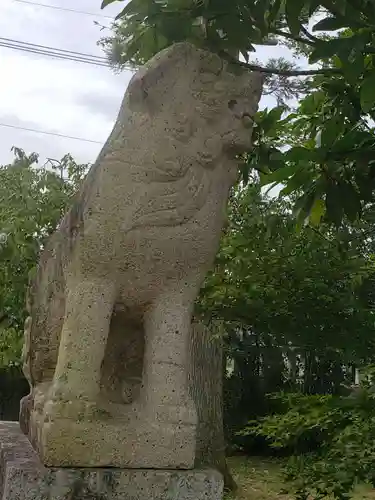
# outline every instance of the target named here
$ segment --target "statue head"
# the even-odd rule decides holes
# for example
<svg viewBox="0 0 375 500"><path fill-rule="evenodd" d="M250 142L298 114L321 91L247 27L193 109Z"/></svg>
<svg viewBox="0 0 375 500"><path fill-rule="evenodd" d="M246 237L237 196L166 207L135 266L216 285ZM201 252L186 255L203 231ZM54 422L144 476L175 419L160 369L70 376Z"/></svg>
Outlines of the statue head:
<svg viewBox="0 0 375 500"><path fill-rule="evenodd" d="M129 109L143 117L148 126L155 120L165 123L162 132L166 137L173 137L188 144L194 136L198 135L202 144L212 153L214 149L221 154L223 150L234 154L251 149L251 133L253 122L253 117L257 110L262 88L262 77L260 73L251 72L238 66L235 68L217 55L185 42L174 45L162 51L150 60L132 79L128 88L125 100Z"/></svg>

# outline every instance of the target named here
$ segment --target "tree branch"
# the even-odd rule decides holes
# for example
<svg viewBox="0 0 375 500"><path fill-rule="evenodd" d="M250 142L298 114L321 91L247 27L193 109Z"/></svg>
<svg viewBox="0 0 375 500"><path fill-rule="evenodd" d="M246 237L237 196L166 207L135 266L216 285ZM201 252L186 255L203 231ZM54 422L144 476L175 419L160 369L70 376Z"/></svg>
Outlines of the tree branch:
<svg viewBox="0 0 375 500"><path fill-rule="evenodd" d="M275 68L266 68L259 66L246 63L239 61L239 64L244 67L251 70L256 71L267 74L271 74L289 77L293 77L321 75L338 74L342 74L341 70L334 68L329 68L313 70L283 70Z"/></svg>
<svg viewBox="0 0 375 500"><path fill-rule="evenodd" d="M271 31L271 33L297 42L299 43L303 43L312 46L316 45L314 44L316 43L311 40L297 36L295 36L289 33L279 30L276 29Z"/></svg>
<svg viewBox="0 0 375 500"><path fill-rule="evenodd" d="M368 47L366 46L363 51L364 54L373 54L375 53L375 49L371 47Z"/></svg>
<svg viewBox="0 0 375 500"><path fill-rule="evenodd" d="M342 74L341 70L337 68L325 68L313 70L285 70L274 68L265 68L261 66L244 62L237 59L232 56L224 51L220 51L219 54L222 58L233 64L258 72L267 74L271 74L289 77L310 76L322 74L323 75L338 74Z"/></svg>

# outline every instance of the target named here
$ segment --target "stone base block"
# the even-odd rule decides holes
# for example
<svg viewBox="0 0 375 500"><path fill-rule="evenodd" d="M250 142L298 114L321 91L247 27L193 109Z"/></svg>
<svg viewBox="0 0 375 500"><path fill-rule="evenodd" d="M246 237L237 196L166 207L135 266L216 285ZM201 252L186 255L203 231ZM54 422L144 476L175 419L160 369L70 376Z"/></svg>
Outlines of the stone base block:
<svg viewBox="0 0 375 500"><path fill-rule="evenodd" d="M223 481L221 476L218 472L210 470L188 470L184 471L174 470L99 468L48 468L44 467L24 434L20 431L18 423L0 422L0 499L5 500L188 500L221 500L223 496Z"/></svg>
<svg viewBox="0 0 375 500"><path fill-rule="evenodd" d="M143 420L142 413L126 415L124 419L109 415L94 414L81 419L61 416L55 416L48 418L47 414L33 411L30 419L29 438L44 465L51 467L96 467L178 469L192 469L194 465L196 439L195 426L178 423L158 422L158 420Z"/></svg>

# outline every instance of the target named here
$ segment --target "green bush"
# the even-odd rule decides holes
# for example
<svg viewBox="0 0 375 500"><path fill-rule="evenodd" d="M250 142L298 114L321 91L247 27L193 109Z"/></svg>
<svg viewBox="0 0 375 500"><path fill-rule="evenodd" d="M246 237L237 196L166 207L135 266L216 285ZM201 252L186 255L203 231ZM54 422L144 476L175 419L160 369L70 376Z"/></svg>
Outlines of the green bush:
<svg viewBox="0 0 375 500"><path fill-rule="evenodd" d="M302 500L309 498L320 499L328 497L340 500L350 498L353 488L360 483L368 483L375 486L375 393L373 388L367 385L354 389L348 396L323 396L319 395L307 396L300 394L281 394L272 397L279 399L285 411L261 419L257 422L251 422L240 434L263 436L274 449L287 449L292 454L284 468L284 473L296 498Z"/></svg>

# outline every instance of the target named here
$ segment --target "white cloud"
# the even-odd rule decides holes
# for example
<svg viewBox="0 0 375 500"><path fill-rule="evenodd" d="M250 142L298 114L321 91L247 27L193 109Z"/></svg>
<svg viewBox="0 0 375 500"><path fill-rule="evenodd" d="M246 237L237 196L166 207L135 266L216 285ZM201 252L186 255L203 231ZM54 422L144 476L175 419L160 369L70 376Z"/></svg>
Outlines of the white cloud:
<svg viewBox="0 0 375 500"><path fill-rule="evenodd" d="M116 76L109 68L91 66L8 49L0 46L0 66L1 70L0 87L0 122L8 124L85 138L104 143L113 125L122 97L131 75L128 71ZM103 56L101 49L97 45L97 41L103 34L93 21L108 25L110 20L98 16L105 14L110 16L118 13L124 4L116 2L104 11L100 10L100 0L38 0L42 3L96 13L97 17L29 5L9 0L0 0L0 37L7 38L68 50ZM44 158L50 157L59 158L69 151L79 162L93 162L101 148L100 144L94 144L0 127L0 164L10 161L12 157L10 150L13 145L20 147L29 152L36 151ZM275 55L275 47L262 49L261 59ZM261 103L271 105L273 100L267 99Z"/></svg>
<svg viewBox="0 0 375 500"><path fill-rule="evenodd" d="M113 74L110 69L50 58L0 47L1 76L0 81L0 122L8 124L85 138L104 143L110 131L127 84L131 76L130 72L125 72L120 75ZM104 21L100 18L28 5L8 0L2 0L0 7L0 32L2 37L103 56L96 44L101 35L99 28L94 25L94 20ZM100 149L100 145L60 138L0 127L0 164L9 161L12 157L10 150L13 144L28 151L38 151L42 158L51 157L57 158L70 151L80 161L86 162L94 161ZM100 1L80 0L80 9L101 14ZM56 0L52 5L76 9L78 4L72 0Z"/></svg>

